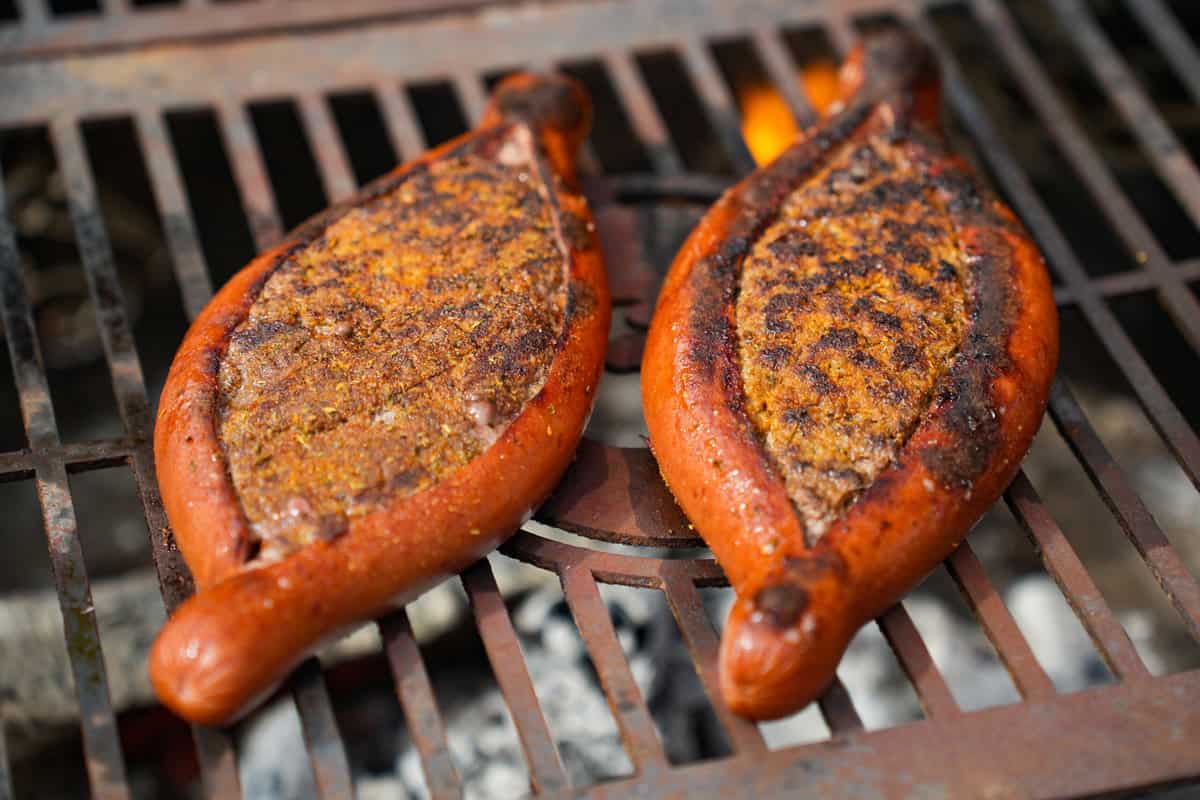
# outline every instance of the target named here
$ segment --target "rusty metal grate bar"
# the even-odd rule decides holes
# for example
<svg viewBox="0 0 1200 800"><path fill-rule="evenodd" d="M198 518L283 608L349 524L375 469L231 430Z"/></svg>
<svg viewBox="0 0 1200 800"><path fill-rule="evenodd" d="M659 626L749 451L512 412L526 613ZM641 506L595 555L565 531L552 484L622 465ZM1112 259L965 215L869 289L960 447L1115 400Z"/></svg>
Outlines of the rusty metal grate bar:
<svg viewBox="0 0 1200 800"><path fill-rule="evenodd" d="M1132 643L1062 531L1049 513L1036 490L1021 471L1006 492L1006 501L1039 553L1048 572L1055 579L1075 614L1092 639L1098 651L1113 674L1121 680L1146 680L1150 675Z"/></svg>
<svg viewBox="0 0 1200 800"><path fill-rule="evenodd" d="M739 175L744 175L754 170L755 162L741 135L738 112L730 91L721 77L713 56L704 42L695 38L688 38L681 43L680 49L687 70L697 88L711 127L717 135L723 149Z"/></svg>
<svg viewBox="0 0 1200 800"><path fill-rule="evenodd" d="M660 772L666 765L666 756L646 703L634 679L612 625L608 610L600 595L595 576L585 567L571 564L560 571L563 590L581 636L598 673L612 713L619 727L631 761L639 774Z"/></svg>
<svg viewBox="0 0 1200 800"><path fill-rule="evenodd" d="M419 753L426 784L432 800L441 800L461 796L461 780L456 770L447 744L445 727L406 612L400 609L381 621L379 626L394 681L409 732Z"/></svg>
<svg viewBox="0 0 1200 800"><path fill-rule="evenodd" d="M170 148L166 131L159 113L153 108L138 109L137 117L138 133L163 223L164 233L171 255L171 261L182 295L185 312L189 320L196 317L213 294L213 287L206 269L190 205L183 188L181 177Z"/></svg>
<svg viewBox="0 0 1200 800"><path fill-rule="evenodd" d="M5 800L10 800L14 795L14 789L12 784L6 740L6 734L4 729L3 718L0 716L0 799Z"/></svg>
<svg viewBox="0 0 1200 800"><path fill-rule="evenodd" d="M781 35L784 27L819 26L844 53L859 16L896 11L935 42L946 67L948 97L999 183L1034 234L1060 280L1056 299L1076 307L1129 381L1149 419L1193 483L1200 488L1200 441L1106 303L1109 297L1152 289L1189 345L1200 351L1199 306L1188 284L1200 277L1200 260L1173 263L1067 109L1000 2L967 0L1016 82L1122 242L1143 263L1137 271L1090 278L923 13L931 3L866 0L780 4L765 0L701 0L685 9L664 0L631 5L612 0L528 4L533 31L490 40L487 18L468 15L481 0L429 0L412 5L422 11L456 9L464 14L410 17L379 0L349 0L335 7L305 0L290 4L286 20L272 2L249 2L235 13L195 0L177 9L146 11L112 0L93 19L53 20L38 0L19 0L20 23L0 28L0 84L15 102L0 103L0 127L47 123L68 185L68 200L125 432L119 439L61 444L0 186L0 304L30 448L0 455L0 480L36 477L68 634L79 633L96 655L72 648L91 786L96 796L128 796L106 684L66 476L68 470L128 462L133 467L168 608L192 590L170 538L153 478L149 402L80 134L79 120L113 114L132 116L187 316L193 319L213 289L163 114L179 107L212 107L254 243L260 251L280 240L283 224L247 103L266 98L294 100L327 198L348 196L357 184L328 100L337 91L369 89L396 152L411 159L429 144L404 87L419 81L447 81L470 121L477 121L485 103L482 75L513 65L593 58L600 63L655 174L606 177L604 196L624 190L712 200L726 179L688 174L635 54L658 49L678 57L722 151L740 175L753 168L733 96L707 45L717 34L746 40L800 125L811 123L814 113ZM1200 765L1173 755L1170 732L1196 725L1188 704L1170 698L1197 696L1200 672L1154 678L1029 480L1020 474L1005 499L1119 683L1081 695L1058 695L969 544L945 563L1024 702L970 714L961 710L903 605L878 620L929 721L867 733L846 688L837 681L818 702L834 740L769 753L756 726L731 714L720 701L716 674L717 638L696 588L722 583L712 559L667 560L589 550L522 531L502 552L557 573L635 769L634 777L589 789L589 797L778 789L791 781L817 792L853 786L902 792L938 779L950 794L978 794L982 786L1034 797L1109 791L1196 776ZM613 630L596 581L663 591L734 755L719 764L672 766ZM1194 638L1200 639L1200 588L1061 382L1050 406L1055 423L1125 533L1148 565ZM486 560L463 574L476 625L518 733L537 795L575 795L540 706L502 597ZM1200 177L1085 6L1074 0L1050 0L1093 73L1193 221L1200 218ZM459 797L463 786L448 749L444 721L405 613L399 611L378 623L395 686L432 797ZM289 683L322 797L351 796L352 777L318 661L309 660ZM1159 1L1128 4L1194 94L1195 49ZM236 753L226 733L193 728L205 789L213 798L238 795ZM1019 728L1026 734L1005 751L1029 770L999 772L991 760L996 730ZM137 46L168 39L181 42L169 63L150 72ZM1133 745L1140 761L1110 757L1112 737ZM870 742L872 774L846 741ZM1054 751L1054 770L1030 759ZM823 775L796 770L816 758ZM83 64L94 68L88 83L76 77ZM445 53L464 56L447 71ZM648 540L672 532L644 529Z"/></svg>
<svg viewBox="0 0 1200 800"><path fill-rule="evenodd" d="M1122 529L1146 562L1161 587L1175 607L1193 638L1200 642L1200 584L1188 571L1147 508L1129 484L1122 471L1105 447L1078 405L1066 384L1059 379L1052 388L1049 411L1061 434L1089 476Z"/></svg>
<svg viewBox="0 0 1200 800"><path fill-rule="evenodd" d="M983 566L968 542L964 541L944 564L987 636L1022 697L1026 700L1038 701L1050 699L1056 693L1052 682L1038 661L997 591L988 578Z"/></svg>
<svg viewBox="0 0 1200 800"><path fill-rule="evenodd" d="M759 29L753 32L753 43L773 86L780 92L797 124L803 129L814 123L817 116L810 101L795 76L799 73L798 67L781 41L779 31L772 29Z"/></svg>
<svg viewBox="0 0 1200 800"><path fill-rule="evenodd" d="M354 796L349 765L333 713L333 709L317 659L311 658L301 664L288 682L300 717L302 733L309 754L318 793L321 798L348 800Z"/></svg>
<svg viewBox="0 0 1200 800"><path fill-rule="evenodd" d="M1139 141L1152 164L1175 195L1179 203L1196 224L1200 226L1200 170L1193 164L1186 151L1141 89L1120 56L1108 41L1089 11L1079 0L1048 0L1061 19L1064 29L1074 41L1084 60L1113 104L1125 119L1130 130Z"/></svg>
<svg viewBox="0 0 1200 800"><path fill-rule="evenodd" d="M977 16L999 47L1011 72L1016 76L1023 90L1035 106L1055 141L1096 200L1107 221L1117 232L1143 270L1152 274L1159 298L1192 346L1200 349L1200 304L1184 284L1181 276L1134 206L1128 199L1054 89L1054 85L1021 38L1009 12L995 0L975 0L974 7Z"/></svg>
<svg viewBox="0 0 1200 800"><path fill-rule="evenodd" d="M1139 270L1094 278L1090 287L1093 293L1103 298L1120 296L1150 290L1158 289L1160 280L1157 271L1145 271ZM1190 284L1200 279L1200 261L1190 260L1177 263L1173 270L1180 284ZM1073 305L1078 301L1071 289L1064 287L1054 288L1056 302L1060 305Z"/></svg>
<svg viewBox="0 0 1200 800"><path fill-rule="evenodd" d="M1037 241L1051 268L1067 287L1094 333L1121 368L1149 418L1195 485L1200 486L1200 437L1178 410L1104 300L1093 288L1083 267L1059 227L966 85L953 56L924 17L914 16L909 19L937 48L945 72L948 100L979 146L981 154Z"/></svg>
<svg viewBox="0 0 1200 800"><path fill-rule="evenodd" d="M928 719L943 719L960 714L957 703L910 617L902 604L897 604L883 614L877 621L877 625L895 654L903 670L917 694L920 704Z"/></svg>
<svg viewBox="0 0 1200 800"><path fill-rule="evenodd" d="M310 142L315 152L321 154L317 162L325 192L331 203L338 202L353 194L357 186L345 152L327 104L323 97L314 93L306 93L299 96L301 117Z"/></svg>
<svg viewBox="0 0 1200 800"><path fill-rule="evenodd" d="M9 58L53 55L80 50L140 46L159 43L320 27L352 21L364 22L471 10L493 4L495 0L410 0L399 4L385 0L351 0L332 6L318 1L293 3L283 15L276 4L261 1L248 3L236 13L211 4L209 0L187 0L181 9L129 9L128 0L102 0L104 12L71 19L58 19L47 13L46 0L16 0L21 21L0 27L0 52Z"/></svg>
<svg viewBox="0 0 1200 800"><path fill-rule="evenodd" d="M416 115L405 92L397 86L386 82L375 83L373 94L380 106L388 135L394 149L401 161L411 159L426 149L427 145L424 135L416 121Z"/></svg>
<svg viewBox="0 0 1200 800"><path fill-rule="evenodd" d="M111 705L93 602L64 464L40 458L34 462L35 479L63 621L64 633L78 700L87 771L94 795L105 798L130 797L115 719ZM32 447L57 446L59 438L37 338L17 256L15 237L9 221L3 189L0 185L0 266L2 270L2 314L28 439Z"/></svg>
<svg viewBox="0 0 1200 800"><path fill-rule="evenodd" d="M490 567L485 558L463 573L462 578L494 674L509 707L530 770L534 791L554 791L567 787L567 778L524 662L519 642Z"/></svg>
<svg viewBox="0 0 1200 800"><path fill-rule="evenodd" d="M256 247L260 252L268 249L283 236L283 227L255 135L245 108L238 100L223 97L216 106L227 151Z"/></svg>
<svg viewBox="0 0 1200 800"><path fill-rule="evenodd" d="M1200 102L1200 55L1168 8L1159 0L1124 0L1128 9L1139 21L1173 67L1177 76L1181 80L1196 102Z"/></svg>
<svg viewBox="0 0 1200 800"><path fill-rule="evenodd" d="M697 673L735 753L744 754L762 753L766 748L762 734L755 725L733 714L724 703L720 694L717 671L718 637L705 612L701 599L691 578L667 564L663 570L663 590L696 666Z"/></svg>
<svg viewBox="0 0 1200 800"><path fill-rule="evenodd" d="M606 52L604 60L636 134L647 149L649 157L657 172L664 174L677 174L683 171L682 162L669 135L665 124L642 77L631 56L624 51Z"/></svg>

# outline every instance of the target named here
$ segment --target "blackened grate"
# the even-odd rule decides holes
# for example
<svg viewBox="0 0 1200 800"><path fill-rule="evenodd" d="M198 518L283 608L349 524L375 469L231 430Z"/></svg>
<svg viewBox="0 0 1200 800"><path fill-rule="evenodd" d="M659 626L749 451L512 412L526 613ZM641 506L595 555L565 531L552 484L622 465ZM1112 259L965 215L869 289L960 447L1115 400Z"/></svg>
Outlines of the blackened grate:
<svg viewBox="0 0 1200 800"><path fill-rule="evenodd" d="M282 235L280 186L271 169L274 141L262 133L261 108L284 109L311 150L315 178L329 202L353 192L362 168L346 154L336 97L374 98L393 151L409 159L425 148L428 129L414 108L414 90L439 85L472 121L482 113L485 79L515 66L580 65L604 76L653 172L602 175L594 152L587 158L589 194L606 224L628 234L631 221L613 202L623 196L664 196L709 202L733 177L685 172L686 163L720 164L741 175L754 165L740 132L738 104L709 45L733 37L742 40L800 123L815 118L785 34L822 30L841 53L853 42L855 27L891 14L934 40L944 61L950 106L985 168L1031 229L1054 272L1058 303L1079 315L1123 374L1149 420L1194 487L1200 487L1200 437L1154 369L1162 359L1138 346L1112 308L1113 299L1150 292L1193 357L1200 349L1199 260L1173 260L1077 120L1008 6L998 0L964 2L721 0L592 0L487 4L479 0L298 2L217 4L204 0L149 4L104 0L91 12L82 4L16 0L0 25L0 130L44 128L56 154L123 430L122 436L64 444L59 432L11 221L0 185L0 305L28 446L0 454L0 480L35 479L77 692L87 774L96 798L130 797L67 473L127 462L136 480L166 604L174 608L192 589L162 512L152 465L150 400L82 132L84 122L115 117L132 119L186 316L197 314L231 264L208 264L197 223L212 210L191 205L172 121L198 115L216 127L254 247L266 248ZM844 686L836 684L819 702L832 739L770 752L758 728L726 711L716 690L716 637L697 590L724 581L712 560L607 553L521 531L503 551L558 574L634 767L634 776L596 787L570 786L489 565L483 561L462 575L486 652L511 711L536 795L600 797L833 794L1056 797L1129 790L1195 779L1200 773L1200 670L1154 677L1031 482L1021 473L1004 497L1117 681L1112 685L1070 695L1057 693L969 543L945 564L1023 698L1020 704L964 713L902 605L878 622L922 704L924 721L867 733ZM663 591L733 752L726 760L671 766L598 592L598 580ZM988 67L1013 82L1136 267L1088 271L993 119L943 39L939 22L946 13L965 15L1000 57ZM646 452L585 442L575 467L538 520L600 540L651 547L695 545ZM1084 0L1044 0L1079 57L1194 234L1200 218L1200 171ZM1200 642L1200 587L1062 380L1049 405L1053 423L1166 594L1191 638ZM434 798L461 794L436 698L406 616L400 612L378 622L399 698ZM348 764L320 667L310 659L290 682L318 789L326 798L352 795ZM609 248L614 295L626 308L629 330L615 341L609 366L615 373L636 368L656 274L624 250ZM1125 6L1198 105L1200 60L1196 45L1164 0L1125 0ZM715 153L684 154L646 74L660 67L685 84ZM193 728L205 791L214 798L239 796L235 751L226 732ZM0 734L0 798L13 794Z"/></svg>

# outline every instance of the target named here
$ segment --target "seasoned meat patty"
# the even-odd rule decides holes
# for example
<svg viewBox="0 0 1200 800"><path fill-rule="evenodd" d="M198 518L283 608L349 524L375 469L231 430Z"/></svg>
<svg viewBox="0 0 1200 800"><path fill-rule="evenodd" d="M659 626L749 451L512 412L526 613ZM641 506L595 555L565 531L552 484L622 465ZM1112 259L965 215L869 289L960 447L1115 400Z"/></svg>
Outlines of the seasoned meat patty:
<svg viewBox="0 0 1200 800"><path fill-rule="evenodd" d="M815 541L874 478L893 461L930 405L934 389L949 365L963 335L966 303L964 253L943 200L926 173L927 159L915 159L907 144L873 135L868 141L845 145L819 172L784 200L777 219L754 244L742 270L736 310L741 372L749 415L802 518L809 542Z"/></svg>
<svg viewBox="0 0 1200 800"><path fill-rule="evenodd" d="M352 517L373 511L387 498L419 491L485 450L541 386L563 327L565 258L546 197L518 138L501 145L500 159L488 160L466 153L416 171L392 190L347 212L319 237L293 252L266 282L244 322L236 328L220 365L219 437L250 528L262 541L261 559L281 556L318 538L338 536Z"/></svg>

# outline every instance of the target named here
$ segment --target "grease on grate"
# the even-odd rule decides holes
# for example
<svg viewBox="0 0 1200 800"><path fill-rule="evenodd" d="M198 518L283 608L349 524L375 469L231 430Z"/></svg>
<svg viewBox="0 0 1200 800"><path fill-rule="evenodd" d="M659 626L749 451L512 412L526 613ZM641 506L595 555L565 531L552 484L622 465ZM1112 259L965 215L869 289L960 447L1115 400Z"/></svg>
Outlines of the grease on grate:
<svg viewBox="0 0 1200 800"><path fill-rule="evenodd" d="M965 260L949 215L922 166L906 146L876 137L864 145L848 145L830 164L787 198L779 217L756 242L744 264L736 309L740 360L748 413L806 526L809 542L815 540L893 460L930 406L933 392L959 344L966 319Z"/></svg>
<svg viewBox="0 0 1200 800"><path fill-rule="evenodd" d="M564 263L550 209L528 158L511 158L516 139L500 150L502 164L467 153L420 168L393 190L347 212L313 240L288 256L267 282L245 320L235 329L220 368L219 434L244 511L262 545L259 558L274 559L318 539L339 536L351 518L377 510L386 500L419 491L485 450L541 388L564 323Z"/></svg>

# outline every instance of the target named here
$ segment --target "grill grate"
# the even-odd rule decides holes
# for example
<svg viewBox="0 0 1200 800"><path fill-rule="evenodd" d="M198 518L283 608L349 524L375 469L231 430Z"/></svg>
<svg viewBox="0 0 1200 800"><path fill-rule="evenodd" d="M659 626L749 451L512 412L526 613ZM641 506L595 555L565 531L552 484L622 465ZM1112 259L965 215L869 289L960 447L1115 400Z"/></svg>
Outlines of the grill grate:
<svg viewBox="0 0 1200 800"><path fill-rule="evenodd" d="M1200 276L1200 260L1172 261L1076 121L1003 2L965 2L1038 117L1139 269L1091 277L929 19L928 8L961 4L894 0L781 2L777 0L503 3L482 11L480 0L417 0L397 9L382 0L291 3L286 14L264 0L229 7L198 0L140 11L123 0L104 0L97 14L57 18L38 0L19 0L17 21L0 28L0 129L47 126L58 162L125 435L80 443L61 442L10 218L0 184L0 307L29 447L0 455L0 480L35 479L77 692L88 779L96 798L130 797L67 473L127 462L135 476L166 604L174 608L192 588L169 534L153 475L150 403L79 125L94 117L133 117L186 316L195 317L214 291L195 220L163 115L198 107L213 110L254 243L261 250L280 238L284 228L247 104L284 97L294 101L329 202L353 193L356 182L326 97L367 90L377 103L394 150L409 159L426 147L425 135L402 84L447 80L470 120L478 119L486 99L482 77L521 63L538 68L588 57L601 64L655 173L602 176L594 153L585 158L588 188L599 210L621 193L711 198L729 181L687 171L635 56L654 49L678 56L725 157L740 175L754 163L740 133L738 106L707 44L716 37L743 35L799 123L815 118L781 31L820 27L844 53L859 19L895 13L935 42L944 63L949 103L1001 188L1034 234L1054 271L1058 304L1077 310L1128 380L1148 418L1193 484L1200 489L1200 439L1108 305L1110 298L1151 290L1193 351L1200 351L1200 310L1192 287ZM948 796L1053 797L1159 785L1199 776L1200 670L1154 677L1024 472L1004 497L1118 682L1080 694L1058 694L968 543L945 564L1024 701L969 714L961 710L903 605L878 621L927 717L909 726L867 732L846 689L837 682L818 703L833 739L770 752L759 729L723 708L716 688L717 638L696 589L724 580L712 560L607 553L521 531L502 552L557 573L634 767L634 776L590 789L592 796L846 791L850 784L887 794L939 788ZM729 760L673 767L617 639L596 582L662 590L733 751ZM694 546L646 453L586 442L562 490L537 516L543 522L598 539L645 546ZM1060 379L1050 401L1051 420L1172 603L1190 637L1200 642L1200 588L1065 385ZM1200 225L1200 172L1082 0L1046 0L1085 63L1187 218ZM489 660L512 715L536 794L574 793L544 716L490 567L484 560L461 576ZM433 798L462 794L438 705L404 610L378 622L395 686ZM289 681L318 788L325 798L352 795L349 767L321 670L312 659ZM1198 103L1200 55L1161 0L1125 2ZM206 792L215 798L240 794L233 740L223 731L192 728ZM635 325L648 319L652 277L632 263L612 263L614 293ZM636 330L614 348L609 368L628 371L641 353ZM0 731L0 798L12 791Z"/></svg>

